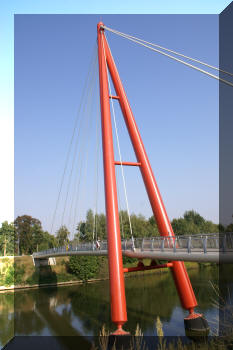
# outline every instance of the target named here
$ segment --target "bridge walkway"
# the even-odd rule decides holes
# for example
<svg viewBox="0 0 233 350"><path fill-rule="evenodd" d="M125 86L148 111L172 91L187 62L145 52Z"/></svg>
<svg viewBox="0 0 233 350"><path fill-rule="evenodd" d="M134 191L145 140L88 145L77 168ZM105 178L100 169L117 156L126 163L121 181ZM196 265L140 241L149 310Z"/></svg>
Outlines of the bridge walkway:
<svg viewBox="0 0 233 350"><path fill-rule="evenodd" d="M233 263L233 233L227 233L221 234L218 233L214 234L206 234L185 236L167 237L156 237L129 239L122 240L122 254L129 257L141 259L148 258L154 260L188 261L220 263ZM95 242L85 243L55 248L39 252L33 253L33 259L43 259L51 257L78 255L85 255L104 256L108 255L107 241L101 241L97 249Z"/></svg>

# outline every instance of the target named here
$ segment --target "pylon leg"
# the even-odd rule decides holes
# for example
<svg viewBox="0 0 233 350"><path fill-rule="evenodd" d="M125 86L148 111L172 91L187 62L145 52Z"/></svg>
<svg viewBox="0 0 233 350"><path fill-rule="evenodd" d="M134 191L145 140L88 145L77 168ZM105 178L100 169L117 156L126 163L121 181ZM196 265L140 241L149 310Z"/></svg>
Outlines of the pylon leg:
<svg viewBox="0 0 233 350"><path fill-rule="evenodd" d="M109 97L108 81L106 61L105 50L103 38L104 36L101 28L101 23L97 25L98 41L99 74L101 112L102 136L104 172L105 194L106 215L107 223L108 245L108 253L109 273L111 308L111 314L112 320L117 326L116 334L125 334L122 328L123 324L127 321L126 303L122 256L119 218L118 211L117 194L114 155L111 119Z"/></svg>
<svg viewBox="0 0 233 350"><path fill-rule="evenodd" d="M182 306L187 310L189 310L189 313L192 313L197 304L196 298L188 275L185 266L183 262L179 261L173 261L173 265L171 268L176 287L179 295Z"/></svg>

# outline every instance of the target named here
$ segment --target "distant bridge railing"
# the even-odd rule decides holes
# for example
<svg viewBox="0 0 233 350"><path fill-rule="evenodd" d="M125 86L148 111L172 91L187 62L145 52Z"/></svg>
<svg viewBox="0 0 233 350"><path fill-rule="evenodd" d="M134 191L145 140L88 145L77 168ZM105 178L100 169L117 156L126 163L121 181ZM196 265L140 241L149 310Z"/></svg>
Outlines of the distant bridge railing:
<svg viewBox="0 0 233 350"><path fill-rule="evenodd" d="M185 235L173 237L162 237L160 236L143 238L125 239L121 241L123 253L130 251L135 253L140 252L164 252L177 254L179 252L184 254L201 253L207 254L210 253L225 253L233 251L233 233L211 233L209 234L205 234ZM102 252L107 252L108 248L107 245L107 241L99 241L99 245L97 248L96 242L85 243L81 243L77 245L73 245L71 244L66 246L53 248L38 252L33 253L33 258L38 258L48 256L71 255L76 253L80 255L85 252L90 252L90 255L97 255Z"/></svg>

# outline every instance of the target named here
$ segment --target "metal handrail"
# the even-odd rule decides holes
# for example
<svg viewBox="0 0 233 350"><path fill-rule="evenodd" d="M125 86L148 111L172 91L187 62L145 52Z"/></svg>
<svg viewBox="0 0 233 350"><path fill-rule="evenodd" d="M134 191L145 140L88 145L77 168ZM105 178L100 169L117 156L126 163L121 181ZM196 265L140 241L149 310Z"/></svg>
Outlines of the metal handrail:
<svg viewBox="0 0 233 350"><path fill-rule="evenodd" d="M134 241L127 239L122 240L122 250L126 251L130 250L153 251L172 251L175 253L182 250L192 254L192 251L200 251L206 254L209 249L218 251L223 253L233 249L233 233L215 233L213 234L198 234L186 236L187 235L178 236L174 237L170 236L162 237L164 236L158 236L145 238L134 238ZM107 251L107 240L103 241L100 241L100 248L96 247L95 242L82 243L78 245L73 245L71 244L67 246L52 248L44 251L33 253L34 258L44 255L51 255L69 252L96 251Z"/></svg>

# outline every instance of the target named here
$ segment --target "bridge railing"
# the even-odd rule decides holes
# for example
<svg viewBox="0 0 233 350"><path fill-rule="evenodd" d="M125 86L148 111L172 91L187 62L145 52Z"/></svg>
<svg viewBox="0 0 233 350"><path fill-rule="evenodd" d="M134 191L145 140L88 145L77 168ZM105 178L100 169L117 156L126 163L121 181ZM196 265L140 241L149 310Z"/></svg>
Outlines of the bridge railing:
<svg viewBox="0 0 233 350"><path fill-rule="evenodd" d="M138 238L134 240L134 244L136 249L140 249L146 251L158 249L162 251L166 249L175 251L181 249L185 250L189 253L193 250L201 250L205 253L210 249L214 249L223 252L233 249L233 233L228 233L220 234L218 233L214 234L203 234L187 235L172 237L162 237L142 238Z"/></svg>
<svg viewBox="0 0 233 350"><path fill-rule="evenodd" d="M201 251L206 254L210 250L216 250L220 252L225 252L233 249L233 233L217 233L215 234L203 234L187 235L172 237L163 237L159 236L154 237L144 238L126 239L122 240L122 250L131 250L152 251L157 250L162 251L166 250L167 251L171 250L174 252L181 250L190 253L193 251ZM83 243L76 245L71 244L66 246L54 248L32 254L35 258L44 255L64 254L69 252L96 251L107 251L107 241L100 241L98 247L96 243L97 242Z"/></svg>

